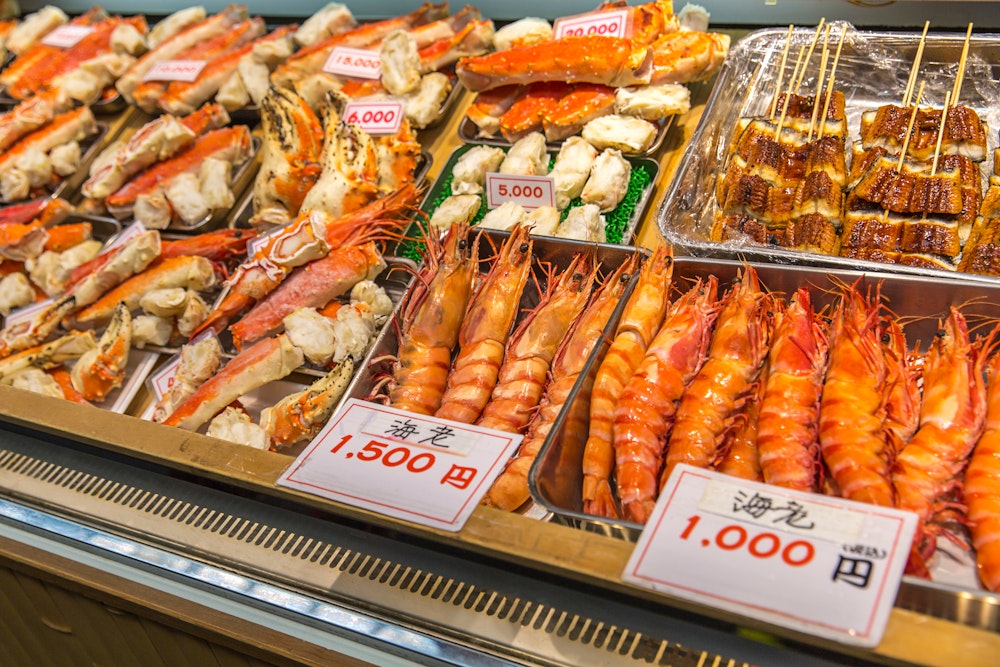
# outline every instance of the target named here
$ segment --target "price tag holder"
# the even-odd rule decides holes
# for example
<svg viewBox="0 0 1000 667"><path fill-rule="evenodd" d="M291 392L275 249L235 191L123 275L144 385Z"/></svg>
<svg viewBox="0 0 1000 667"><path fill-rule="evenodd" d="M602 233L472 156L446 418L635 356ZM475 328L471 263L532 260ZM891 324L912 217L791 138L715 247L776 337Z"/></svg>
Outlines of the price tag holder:
<svg viewBox="0 0 1000 667"><path fill-rule="evenodd" d="M672 473L622 575L625 581L683 598L847 644L873 648L880 642L902 575L918 520L914 513L796 491L739 479L681 464Z"/></svg>
<svg viewBox="0 0 1000 667"><path fill-rule="evenodd" d="M53 305L55 301L52 297L44 300L34 302L30 304L11 311L3 320L4 328L9 330L16 325L20 324L24 325L24 331L27 331L35 317L42 312Z"/></svg>
<svg viewBox="0 0 1000 667"><path fill-rule="evenodd" d="M45 35L40 41L44 45L67 49L73 47L85 37L94 31L94 26L72 25L68 24L57 27Z"/></svg>
<svg viewBox="0 0 1000 667"><path fill-rule="evenodd" d="M206 65L208 61L200 60L167 60L155 64L143 77L143 81L173 81L192 82L196 81L202 70Z"/></svg>
<svg viewBox="0 0 1000 667"><path fill-rule="evenodd" d="M323 67L323 71L334 74L357 78L370 79L379 79L381 75L381 59L378 51L345 47L335 47L330 54Z"/></svg>
<svg viewBox="0 0 1000 667"><path fill-rule="evenodd" d="M555 19L553 27L554 39L572 36L587 36L594 35L624 38L628 36L629 30L629 10L621 9L607 12L594 12Z"/></svg>
<svg viewBox="0 0 1000 667"><path fill-rule="evenodd" d="M278 480L278 484L357 507L432 527L455 532L459 531L520 443L522 436L425 416L351 398Z"/></svg>
<svg viewBox="0 0 1000 667"><path fill-rule="evenodd" d="M356 124L370 135L393 135L398 131L403 117L403 106L401 102L395 101L381 101L379 102L350 102L345 106L343 117L348 123Z"/></svg>
<svg viewBox="0 0 1000 667"><path fill-rule="evenodd" d="M529 176L501 174L497 172L487 172L486 177L486 183L487 205L489 209L496 208L509 201L513 201L529 211L543 206L555 206L554 189L554 178L547 176Z"/></svg>

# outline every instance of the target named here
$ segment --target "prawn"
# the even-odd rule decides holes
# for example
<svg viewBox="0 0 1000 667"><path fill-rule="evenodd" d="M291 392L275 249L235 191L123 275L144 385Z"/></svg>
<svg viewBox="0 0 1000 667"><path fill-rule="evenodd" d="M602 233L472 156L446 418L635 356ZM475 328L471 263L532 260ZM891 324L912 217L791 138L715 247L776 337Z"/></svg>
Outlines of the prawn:
<svg viewBox="0 0 1000 667"><path fill-rule="evenodd" d="M974 448L964 479L964 499L968 507L966 519L972 535L972 542L975 549L979 578L986 588L994 592L1000 591L1000 355L994 355L989 363L989 375L984 430Z"/></svg>

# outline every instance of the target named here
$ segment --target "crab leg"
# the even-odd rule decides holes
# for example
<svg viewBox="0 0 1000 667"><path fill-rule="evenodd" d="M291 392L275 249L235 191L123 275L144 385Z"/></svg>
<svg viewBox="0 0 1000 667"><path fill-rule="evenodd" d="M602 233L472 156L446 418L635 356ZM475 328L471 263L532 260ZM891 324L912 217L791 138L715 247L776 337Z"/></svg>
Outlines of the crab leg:
<svg viewBox="0 0 1000 667"><path fill-rule="evenodd" d="M124 379L131 341L131 315L129 307L124 303L120 303L115 307L113 318L94 349L89 350L82 355L71 370L71 378L73 386L85 399L93 401L103 401L111 391L120 386Z"/></svg>

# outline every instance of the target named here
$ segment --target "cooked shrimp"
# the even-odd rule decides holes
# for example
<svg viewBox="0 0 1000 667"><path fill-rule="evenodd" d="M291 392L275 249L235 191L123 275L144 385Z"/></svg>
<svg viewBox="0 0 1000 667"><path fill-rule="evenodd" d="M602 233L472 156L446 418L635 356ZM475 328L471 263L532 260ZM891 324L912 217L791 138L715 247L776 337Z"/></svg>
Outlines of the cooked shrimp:
<svg viewBox="0 0 1000 667"><path fill-rule="evenodd" d="M799 289L785 310L779 313L769 355L769 368L758 419L757 444L764 481L778 486L806 491L817 491L817 473L821 469L818 436L820 399L827 359L828 343L824 327L817 321L812 307L809 289L803 287Z"/></svg>
<svg viewBox="0 0 1000 667"><path fill-rule="evenodd" d="M984 429L974 449L964 480L964 498L967 505L967 523L972 534L972 540L976 555L979 578L986 588L994 592L1000 591L1000 355L994 354L989 363L989 380L987 390L987 402Z"/></svg>
<svg viewBox="0 0 1000 667"><path fill-rule="evenodd" d="M490 271L477 291L470 304L459 334L459 350L448 378L446 388L435 416L464 423L473 423L481 414L496 384L504 356L504 349L520 306L521 296L531 270L532 242L526 227L517 226L504 243Z"/></svg>
<svg viewBox="0 0 1000 667"><path fill-rule="evenodd" d="M889 459L893 458L911 438L917 430L919 423L921 396L919 383L920 371L907 349L905 336L899 321L894 317L890 316L885 318L882 336L883 348L886 359L887 381L884 426Z"/></svg>
<svg viewBox="0 0 1000 667"><path fill-rule="evenodd" d="M669 302L668 298L673 270L672 248L661 244L644 264L636 286L623 311L613 340L605 355L596 375L591 395L589 433L583 456L583 499L585 512L603 516L616 517L618 513L609 482L614 464L613 430L615 411L620 395L662 324Z"/></svg>
<svg viewBox="0 0 1000 667"><path fill-rule="evenodd" d="M671 428L677 404L704 361L718 312L716 277L710 276L706 281L697 283L671 306L662 325L632 377L624 387L615 410L613 436L615 459L615 479L624 519L645 524L658 493L658 476L663 463L663 450Z"/></svg>
<svg viewBox="0 0 1000 667"><path fill-rule="evenodd" d="M761 402L769 371L769 367L765 359L763 367L757 380L740 411L736 414L732 427L724 435L717 459L713 466L718 472L743 479L755 481L763 481L758 445L759 421Z"/></svg>

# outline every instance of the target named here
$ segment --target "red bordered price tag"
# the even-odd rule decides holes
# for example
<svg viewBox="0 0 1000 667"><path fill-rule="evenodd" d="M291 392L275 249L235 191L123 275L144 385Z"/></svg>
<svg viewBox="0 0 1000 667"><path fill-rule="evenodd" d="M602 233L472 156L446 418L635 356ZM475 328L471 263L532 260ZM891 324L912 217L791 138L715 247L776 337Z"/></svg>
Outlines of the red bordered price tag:
<svg viewBox="0 0 1000 667"><path fill-rule="evenodd" d="M339 413L332 418L320 433L278 480L278 484L398 518L449 531L460 530L520 442L522 436L410 413L381 405L350 399Z"/></svg>
<svg viewBox="0 0 1000 667"><path fill-rule="evenodd" d="M379 51L352 48L346 47L335 47L324 64L323 71L334 74L358 78L371 79L379 79L381 75L381 63Z"/></svg>
<svg viewBox="0 0 1000 667"><path fill-rule="evenodd" d="M37 315L49 307L54 303L54 299L50 298L40 301L38 301L18 309L11 311L3 320L4 329L9 329L15 325L20 324L30 324Z"/></svg>
<svg viewBox="0 0 1000 667"><path fill-rule="evenodd" d="M180 364L180 355L176 354L159 368L156 373L149 376L148 385L154 397L154 402L158 402L170 389L174 382L175 377Z"/></svg>
<svg viewBox="0 0 1000 667"><path fill-rule="evenodd" d="M629 32L629 15L626 9L603 12L595 12L556 19L553 27L555 40L570 36L585 36L594 35L626 38Z"/></svg>
<svg viewBox="0 0 1000 667"><path fill-rule="evenodd" d="M208 61L200 60L167 60L155 64L143 77L143 81L174 81L195 82Z"/></svg>
<svg viewBox="0 0 1000 667"><path fill-rule="evenodd" d="M879 644L892 608L917 523L917 514L825 496L803 493L739 479L681 464L673 471L623 573L624 580L659 591L840 642L869 647Z"/></svg>
<svg viewBox="0 0 1000 667"><path fill-rule="evenodd" d="M552 178L547 176L528 176L501 174L497 172L488 172L486 178L487 207L492 209L500 206L508 201L512 201L529 210L544 206L555 206L554 191L554 182Z"/></svg>
<svg viewBox="0 0 1000 667"><path fill-rule="evenodd" d="M371 135L388 135L395 134L399 129L403 116L403 104L397 101L381 101L379 102L351 102L346 105L343 115L344 120L357 125Z"/></svg>
<svg viewBox="0 0 1000 667"><path fill-rule="evenodd" d="M85 37L94 31L94 26L72 25L63 25L54 29L44 36L40 41L44 45L62 48L69 48L74 46Z"/></svg>

